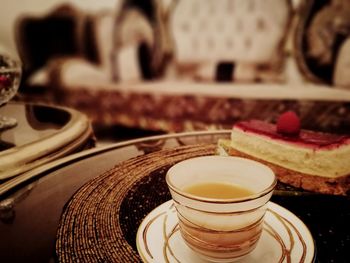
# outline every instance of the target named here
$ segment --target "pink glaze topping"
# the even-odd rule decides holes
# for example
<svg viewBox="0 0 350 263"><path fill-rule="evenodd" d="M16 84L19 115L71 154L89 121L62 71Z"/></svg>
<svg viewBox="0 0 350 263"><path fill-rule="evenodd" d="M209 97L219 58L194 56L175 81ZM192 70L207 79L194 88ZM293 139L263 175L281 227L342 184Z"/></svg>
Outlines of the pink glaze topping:
<svg viewBox="0 0 350 263"><path fill-rule="evenodd" d="M350 144L350 136L311 131L307 130L301 130L299 134L295 136L290 136L283 134L277 132L277 129L275 124L270 123L258 120L251 120L249 121L242 121L235 124L233 127L241 130L245 132L254 133L258 135L262 135L270 138L274 140L278 140L287 142L292 143L297 145L311 148L316 149L323 148L321 149L330 148L328 149L336 148L345 144Z"/></svg>

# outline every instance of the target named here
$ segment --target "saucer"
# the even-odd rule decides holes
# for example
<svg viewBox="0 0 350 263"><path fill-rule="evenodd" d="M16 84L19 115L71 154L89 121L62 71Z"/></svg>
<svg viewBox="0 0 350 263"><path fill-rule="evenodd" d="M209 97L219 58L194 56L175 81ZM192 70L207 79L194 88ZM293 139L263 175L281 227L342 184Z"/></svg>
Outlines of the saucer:
<svg viewBox="0 0 350 263"><path fill-rule="evenodd" d="M269 202L267 211L265 216L264 229L257 246L250 254L235 262L308 262L314 262L315 250L313 239L309 230L301 220L288 210L272 202ZM156 208L148 214L140 225L137 233L136 242L139 254L144 262L150 263L173 262L187 262L200 263L208 262L200 257L185 244L179 231L178 220L175 207L173 201L169 200Z"/></svg>

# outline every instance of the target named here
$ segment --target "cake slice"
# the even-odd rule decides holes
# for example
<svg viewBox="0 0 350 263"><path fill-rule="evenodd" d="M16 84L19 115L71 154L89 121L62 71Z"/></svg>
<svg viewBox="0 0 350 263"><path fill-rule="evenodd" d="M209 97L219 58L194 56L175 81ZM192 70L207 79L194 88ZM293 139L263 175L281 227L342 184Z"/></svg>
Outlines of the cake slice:
<svg viewBox="0 0 350 263"><path fill-rule="evenodd" d="M219 142L221 153L225 152L230 155L245 157L259 161L267 165L272 168L281 182L297 187L312 191L329 194L346 195L350 188L350 136L325 133L303 130L298 131L294 133L290 132L286 133L279 131L276 124L256 120L237 122L232 129L231 140Z"/></svg>

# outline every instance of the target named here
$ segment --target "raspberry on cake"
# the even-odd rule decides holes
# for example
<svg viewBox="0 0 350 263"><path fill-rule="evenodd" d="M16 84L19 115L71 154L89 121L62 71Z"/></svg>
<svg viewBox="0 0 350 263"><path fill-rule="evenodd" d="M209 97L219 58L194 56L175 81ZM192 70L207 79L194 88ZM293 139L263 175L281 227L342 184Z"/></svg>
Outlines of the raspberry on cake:
<svg viewBox="0 0 350 263"><path fill-rule="evenodd" d="M280 133L288 135L298 135L300 131L300 120L296 113L292 111L288 111L280 115L277 121L277 132Z"/></svg>
<svg viewBox="0 0 350 263"><path fill-rule="evenodd" d="M291 135L287 133L278 131L277 126L278 125L258 120L252 120L248 121L242 121L235 124L231 134L231 140L226 143L221 141L221 145L229 155L240 156L256 160L266 164L272 168L281 182L312 191L329 194L333 194L346 195L350 188L350 136L317 132L306 130L301 130Z"/></svg>

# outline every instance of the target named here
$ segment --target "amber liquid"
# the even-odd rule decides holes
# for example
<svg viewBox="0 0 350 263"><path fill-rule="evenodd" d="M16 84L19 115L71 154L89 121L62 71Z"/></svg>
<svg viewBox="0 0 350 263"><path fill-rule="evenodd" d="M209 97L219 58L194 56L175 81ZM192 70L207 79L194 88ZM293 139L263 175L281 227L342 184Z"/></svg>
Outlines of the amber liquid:
<svg viewBox="0 0 350 263"><path fill-rule="evenodd" d="M218 199L227 199L242 198L250 196L254 194L251 190L236 185L223 183L209 182L211 183L201 183L188 186L183 189L184 192L200 197Z"/></svg>

